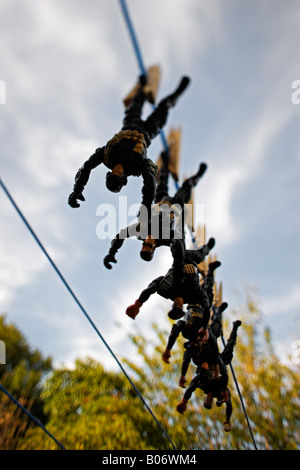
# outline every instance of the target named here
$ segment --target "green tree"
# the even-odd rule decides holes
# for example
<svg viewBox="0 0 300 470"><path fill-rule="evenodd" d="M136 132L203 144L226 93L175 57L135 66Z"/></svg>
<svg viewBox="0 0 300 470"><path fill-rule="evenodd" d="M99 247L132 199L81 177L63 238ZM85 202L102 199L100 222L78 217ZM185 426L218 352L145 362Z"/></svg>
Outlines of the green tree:
<svg viewBox="0 0 300 470"><path fill-rule="evenodd" d="M43 377L51 370L51 358L43 358L40 351L31 349L25 337L15 325L7 323L5 316L0 316L0 339L5 343L6 357L6 364L0 364L0 380L2 385L25 407L36 417L42 422L47 420L43 410L43 402L41 398L42 382ZM32 423L30 419L14 404L10 400L1 390L0 393L0 449L15 449L21 437Z"/></svg>
<svg viewBox="0 0 300 470"><path fill-rule="evenodd" d="M65 368L54 370L43 384L42 398L47 419L46 428L69 449L86 450L172 450L172 446L123 373L108 371L95 360L88 358L84 360L77 360L73 369ZM130 372L133 381L163 428L178 450L243 450L254 449L254 444L234 381L229 370L229 382L233 403L232 428L228 434L223 429L225 406L218 408L215 404L210 411L203 407L204 393L197 389L188 403L187 411L182 415L176 411L176 406L182 399L184 392L178 385L185 338L179 337L173 349L170 364L164 364L162 357L172 323L167 320L164 331L153 324L154 340L149 341L149 336L133 334L131 339L137 350L136 361L122 360ZM300 380L299 368L283 364L275 354L269 330L264 328L261 315L254 300L246 298L242 306L235 310L224 312L224 339L229 336L232 321L242 319L232 364L249 420L255 443L258 449L285 450L295 450L300 448L299 430L300 412L299 396ZM19 436L17 449L58 449L57 445L39 427L35 426L27 430L24 437ZM188 373L188 383L192 378L196 368L191 364ZM220 351L223 346L220 340Z"/></svg>
<svg viewBox="0 0 300 470"><path fill-rule="evenodd" d="M66 368L55 370L44 386L43 397L45 401L45 411L49 417L46 428L70 450L99 450L108 449L112 450L147 449L154 449L159 447L161 438L155 422L149 412L145 411L145 407L127 378L121 372L117 373L105 370L102 365L92 359L88 358L84 360L77 360L73 371ZM41 429L35 428L26 433L26 437L19 445L19 449L54 449L58 447Z"/></svg>
<svg viewBox="0 0 300 470"><path fill-rule="evenodd" d="M188 403L187 410L183 416L176 412L176 406L182 398L184 390L178 386L183 349L183 338L180 338L173 350L170 364L162 363L161 356L166 344L169 331L161 331L154 325L157 332L158 343L152 345L152 353L149 354L149 342L145 337L137 336L132 337L145 364L141 369L133 363L128 363L138 378L145 385L145 396L156 415L160 417L163 424L178 449L215 449L242 450L255 449L288 450L300 450L300 405L299 401L300 391L300 380L299 367L296 369L283 364L276 355L272 346L270 331L262 326L262 316L253 300L246 298L244 305L230 314L231 321L224 321L224 331L230 333L232 320L241 319L242 325L239 330L232 366L250 424L250 430L233 377L229 369L229 385L232 395L233 405L232 430L228 433L224 432L223 425L225 414L224 404L220 409L214 405L210 411L203 407L204 393L197 389ZM190 367L189 381L196 368ZM223 343L219 340L220 351L223 347Z"/></svg>

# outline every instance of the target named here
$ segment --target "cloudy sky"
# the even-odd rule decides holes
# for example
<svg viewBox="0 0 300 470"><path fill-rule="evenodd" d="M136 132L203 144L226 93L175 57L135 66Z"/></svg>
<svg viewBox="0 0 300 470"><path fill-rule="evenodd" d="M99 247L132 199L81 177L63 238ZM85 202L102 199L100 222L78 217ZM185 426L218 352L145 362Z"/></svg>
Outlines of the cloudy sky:
<svg viewBox="0 0 300 470"><path fill-rule="evenodd" d="M240 295L246 286L254 291L265 322L271 329L277 350L284 357L292 352L292 343L300 338L299 208L300 114L299 94L291 85L300 78L299 44L300 40L300 1L290 0L284 3L279 0L210 0L128 0L127 4L141 49L145 67L158 63L161 71L158 100L173 90L183 74L191 76L191 84L170 114L164 132L180 127L182 132L180 167L180 180L194 172L203 160L209 167L195 192L195 203L203 208L207 237L216 237L214 253L222 263L215 279L223 284L223 299L230 304L226 312L238 308ZM133 356L128 335L133 330L152 336L149 326L154 321L168 327L166 312L171 303L156 296L151 297L134 322L125 315L125 310L153 278L166 272L171 262L170 251L161 247L150 264L139 258L140 242L127 239L118 255L118 263L108 272L102 262L110 246L110 240L97 238L100 204L110 204L124 217L118 196L105 189L105 166L94 169L84 192L86 201L76 210L66 204L77 170L96 148L104 145L121 127L124 109L122 100L135 83L140 71L118 0L109 1L53 0L2 0L0 8L0 75L2 95L0 107L1 178L31 226L105 339L118 357ZM55 365L72 364L75 358L91 355L109 367L115 367L114 360L68 292L0 187L1 244L0 249L0 310L23 331L32 346L53 357ZM140 202L141 180L132 178L122 193L129 207ZM149 157L156 161L163 144L159 135L149 147ZM203 221L195 213L196 224ZM151 111L146 105L145 116Z"/></svg>

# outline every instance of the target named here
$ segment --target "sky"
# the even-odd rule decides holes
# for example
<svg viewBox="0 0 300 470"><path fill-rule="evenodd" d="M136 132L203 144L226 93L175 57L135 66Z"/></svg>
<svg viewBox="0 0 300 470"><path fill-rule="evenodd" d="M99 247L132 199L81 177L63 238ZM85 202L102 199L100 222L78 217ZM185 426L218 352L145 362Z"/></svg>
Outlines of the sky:
<svg viewBox="0 0 300 470"><path fill-rule="evenodd" d="M252 292L263 315L263 323L270 328L276 350L282 360L289 360L294 342L300 339L299 239L300 94L295 87L300 79L299 42L300 2L293 0L284 3L279 0L210 0L126 0L145 66L159 65L161 73L157 101L175 89L183 74L191 77L191 83L169 115L164 131L167 136L171 128L181 128L180 180L194 173L203 161L208 169L194 191L195 213L195 225L205 223L207 239L214 236L216 243L213 253L223 263L216 273L216 283L222 282L223 298L229 305L224 315L237 310L246 292ZM150 298L134 321L125 315L126 307L134 302L151 280L167 272L172 262L169 248L159 248L150 264L139 257L141 243L135 239L126 241L117 256L118 262L109 272L102 264L112 240L97 237L102 204L115 208L118 231L126 218L130 224L134 219L119 202L126 200L128 208L141 202L141 178L131 178L120 195L112 194L105 187L106 167L94 169L84 191L85 201L75 210L67 204L76 172L96 149L104 145L121 128L124 110L123 99L136 82L140 71L119 1L41 0L2 0L0 7L0 106L1 178L26 219L103 337L118 358L138 359L128 336L139 332L155 342L152 322L171 328L166 314L171 302L155 295ZM51 357L56 366L72 366L76 358L93 357L109 368L117 367L114 359L68 291L0 187L1 242L0 247L0 311L23 332L32 347ZM160 135L149 146L148 156L156 162L163 145ZM145 104L145 118L152 108Z"/></svg>

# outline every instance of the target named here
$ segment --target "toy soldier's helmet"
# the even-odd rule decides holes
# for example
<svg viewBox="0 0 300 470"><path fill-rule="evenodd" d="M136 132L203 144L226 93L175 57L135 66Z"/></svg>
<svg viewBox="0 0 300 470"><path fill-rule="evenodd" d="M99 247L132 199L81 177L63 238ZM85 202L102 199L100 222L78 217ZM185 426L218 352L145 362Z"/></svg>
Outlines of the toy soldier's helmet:
<svg viewBox="0 0 300 470"><path fill-rule="evenodd" d="M121 176L111 173L113 172L108 172L106 175L106 188L112 192L117 193L122 189L123 185L124 187L127 183L127 177L125 176Z"/></svg>

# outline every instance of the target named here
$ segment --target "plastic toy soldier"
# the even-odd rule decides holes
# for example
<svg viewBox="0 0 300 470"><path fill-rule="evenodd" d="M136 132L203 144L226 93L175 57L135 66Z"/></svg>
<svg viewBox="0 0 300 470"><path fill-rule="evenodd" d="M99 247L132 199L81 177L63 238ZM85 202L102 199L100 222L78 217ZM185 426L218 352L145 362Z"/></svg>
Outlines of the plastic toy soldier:
<svg viewBox="0 0 300 470"><path fill-rule="evenodd" d="M196 250L186 250L184 256L184 261L181 266L174 267L174 262L172 267L165 276L161 276L155 279L144 289L135 303L127 308L126 314L134 320L142 306L149 298L152 294L156 293L163 297L174 301L172 309L168 312L168 316L174 320L181 318L184 314L183 307L184 303L193 304L199 304L203 309L203 323L207 325L210 318L210 305L208 297L205 290L200 284L200 278L197 265L202 262L216 243L212 237L207 244ZM174 275L174 269L183 270L183 278L178 272L178 277Z"/></svg>
<svg viewBox="0 0 300 470"><path fill-rule="evenodd" d="M163 360L168 363L171 356L171 351L177 339L180 334L186 339L193 343L199 335L199 330L206 327L207 320L203 315L203 310L201 306L189 304L183 319L178 320L172 327L167 343L166 348L162 356ZM212 305L212 301L211 294L214 281L214 270L222 264L218 261L210 262L206 279L210 279L206 289L210 303L210 308ZM218 315L215 311L214 320L210 326L210 330L218 336L220 336L220 317L222 312L227 308L228 304L224 302L218 308ZM184 354L184 358L182 368L182 372L179 384L183 387L186 381L185 374L186 376L187 367ZM203 286L205 289L205 281ZM216 321L218 325L215 325Z"/></svg>
<svg viewBox="0 0 300 470"><path fill-rule="evenodd" d="M74 208L79 207L79 201L84 201L83 190L89 178L91 171L102 163L111 170L106 174L106 186L108 190L117 193L126 185L128 176L141 176L143 179L142 196L142 204L149 209L155 196L156 180L158 168L147 156L147 149L152 141L158 134L166 122L169 109L175 105L178 98L188 85L190 80L188 77L183 77L178 87L174 93L161 100L158 105L145 121L141 119L141 115L146 96L143 90L146 84L146 77L141 75L138 90L129 103L125 111L122 129L109 140L105 146L96 149L95 153L88 159L78 171L75 177L75 184L68 200L69 205Z"/></svg>
<svg viewBox="0 0 300 470"><path fill-rule="evenodd" d="M185 346L191 348L190 356L197 365L197 371L189 386L185 392L182 400L177 406L177 411L183 414L187 407L187 404L193 393L198 388L202 389L206 395L204 402L204 407L208 409L212 408L213 398L217 399L216 404L221 407L224 402L226 406L226 420L224 423L224 430L227 432L231 430L230 420L232 413L232 408L231 395L228 386L228 375L226 366L230 364L233 356L233 350L236 343L237 335L237 330L242 321L238 320L233 323L233 327L228 340L221 354L218 355L217 368L216 365L215 349L207 349L205 355L203 355L200 347L200 354L191 343ZM199 337L199 342L203 344L208 341ZM209 334L214 336L211 330Z"/></svg>
<svg viewBox="0 0 300 470"><path fill-rule="evenodd" d="M178 264L183 263L184 251L184 207L191 199L191 193L208 166L202 162L197 173L185 180L174 196L170 197L168 193L168 153L164 151L161 156L163 163L159 172L155 198L155 203L151 207L150 216L143 220L140 218L138 222L120 231L113 240L108 254L104 259L104 263L107 268L111 269L111 263L117 263L115 256L117 252L122 246L126 238L135 236L143 242L140 254L142 258L147 261L152 260L156 248L162 246L170 246L174 261ZM177 215L177 226L175 221Z"/></svg>

